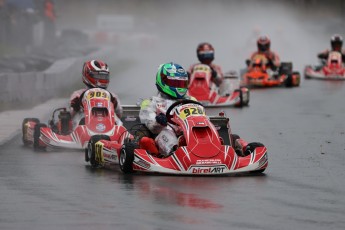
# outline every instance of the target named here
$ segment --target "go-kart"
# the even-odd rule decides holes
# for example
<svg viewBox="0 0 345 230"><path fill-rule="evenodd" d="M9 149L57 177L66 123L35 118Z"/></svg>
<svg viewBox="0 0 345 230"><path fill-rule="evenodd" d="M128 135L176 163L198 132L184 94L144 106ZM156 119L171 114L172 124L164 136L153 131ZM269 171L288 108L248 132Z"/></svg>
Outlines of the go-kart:
<svg viewBox="0 0 345 230"><path fill-rule="evenodd" d="M249 59L248 67L242 75L241 80L241 85L251 88L260 87L276 87L281 86L292 87L296 87L300 85L300 76L299 72L293 70L292 63L288 62L282 62L279 68L275 71L273 71L267 67L268 62L267 58L263 55L256 55L250 61Z"/></svg>
<svg viewBox="0 0 345 230"><path fill-rule="evenodd" d="M120 151L118 151L118 143L102 139L100 136L95 136L90 140L88 148L88 157L95 167L105 166L114 163L118 163L113 159L119 159L119 166L123 173L131 173L135 172L169 174L184 175L223 175L247 172L263 172L266 168L268 164L267 150L265 146L258 142L246 143L239 149L234 147L236 140L241 139L236 135L231 133L229 120L222 111L218 116L210 117L206 116L204 108L201 103L191 100L183 100L173 103L166 112L168 123L179 130L185 141L181 141L174 152L170 156L164 157L153 155L147 150L139 147L139 139L150 134L143 124L138 123L132 123L132 128L127 130L133 135L133 138L127 138L124 143ZM135 121L139 112L139 108L136 115L131 115L124 119L130 122Z"/></svg>
<svg viewBox="0 0 345 230"><path fill-rule="evenodd" d="M188 95L195 98L205 106L209 107L224 106L231 106L240 107L245 106L249 104L249 90L244 87L239 87L239 79L236 73L232 71L224 75L224 79L222 84L218 87L211 81L212 75L211 68L207 65L203 64L199 64L194 66L193 71L190 77L190 82L188 90Z"/></svg>
<svg viewBox="0 0 345 230"><path fill-rule="evenodd" d="M338 52L333 52L335 51L331 52L330 53L326 62L322 64L317 66L313 66L309 65L305 67L304 74L305 78L307 79L311 79L332 80L345 80L345 68L342 62L342 55Z"/></svg>
<svg viewBox="0 0 345 230"><path fill-rule="evenodd" d="M33 145L34 149L44 149L48 147L76 149L84 149L86 148L91 137L95 135L101 135L105 138L122 144L123 140L129 136L126 128L121 125L116 123L115 117L114 106L111 100L111 94L106 90L98 88L93 88L86 91L81 97L81 102L83 109L84 118L80 120L78 125L73 130L72 126L71 113L65 108L59 108L54 111L51 119L48 124L40 123L39 119L35 118L24 118L22 125L22 138L24 145L29 146Z"/></svg>

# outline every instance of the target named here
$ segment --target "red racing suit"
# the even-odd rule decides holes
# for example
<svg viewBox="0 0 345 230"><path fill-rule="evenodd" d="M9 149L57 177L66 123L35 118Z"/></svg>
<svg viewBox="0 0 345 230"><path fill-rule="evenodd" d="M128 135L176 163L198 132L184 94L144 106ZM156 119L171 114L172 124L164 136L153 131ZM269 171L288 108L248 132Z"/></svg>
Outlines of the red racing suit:
<svg viewBox="0 0 345 230"><path fill-rule="evenodd" d="M331 52L333 52L333 50L330 50L326 49L326 50L318 54L317 57L321 59L322 60L323 60L327 61L328 57ZM338 51L342 54L342 62L345 63L345 50L340 50L342 51Z"/></svg>
<svg viewBox="0 0 345 230"><path fill-rule="evenodd" d="M223 81L224 76L221 67L218 65L210 63L212 64L209 65L213 72L211 81L213 82L219 87ZM191 65L188 71L188 74L191 75L193 71L195 65L202 64L204 63L196 63L192 65Z"/></svg>
<svg viewBox="0 0 345 230"><path fill-rule="evenodd" d="M263 52L257 51L253 53L252 53L250 57L249 62L247 60L247 64L248 64L257 56L262 55L266 57L268 61L268 63L266 65L267 68L269 68L274 71L279 67L280 67L280 59L278 55L275 52L271 51Z"/></svg>

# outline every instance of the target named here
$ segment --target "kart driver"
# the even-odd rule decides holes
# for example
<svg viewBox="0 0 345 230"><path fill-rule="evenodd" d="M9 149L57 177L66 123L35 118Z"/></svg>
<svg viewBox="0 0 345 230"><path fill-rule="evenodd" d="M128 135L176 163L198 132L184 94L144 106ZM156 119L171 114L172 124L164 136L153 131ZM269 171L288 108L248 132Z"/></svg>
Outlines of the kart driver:
<svg viewBox="0 0 345 230"><path fill-rule="evenodd" d="M91 88L98 88L107 89L109 82L109 69L108 65L104 62L100 60L92 60L90 61L86 61L83 66L82 71L82 78L83 82L87 87L73 92L70 98L70 104L71 110L70 108L73 124L73 130L77 126L84 115L82 109L81 99L85 91ZM122 124L120 119L122 114L122 109L119 98L116 94L110 93L112 97L111 100L114 105L116 117L115 118L117 124Z"/></svg>
<svg viewBox="0 0 345 230"><path fill-rule="evenodd" d="M340 35L336 34L332 36L330 41L331 45L331 50L328 50L328 49L322 52L317 55L322 61L327 61L328 57L330 53L331 52L336 51L342 54L342 62L345 63L345 51L343 50L342 49L343 39Z"/></svg>
<svg viewBox="0 0 345 230"><path fill-rule="evenodd" d="M265 66L273 71L276 71L280 66L280 59L278 55L274 52L270 50L270 46L271 42L268 36L260 36L257 41L257 46L258 50L251 55L250 59L248 59L247 58L246 63L248 67L250 63L257 55L263 55L267 58L268 62Z"/></svg>
<svg viewBox="0 0 345 230"><path fill-rule="evenodd" d="M188 86L188 75L184 68L180 65L172 62L169 63L161 64L158 69L156 76L156 86L158 90L158 95L142 101L139 116L142 123L144 123L154 136L156 136L154 140L148 137L143 137L139 142L140 148L146 149L153 155L161 157L166 157L172 154L176 150L178 142L180 145L185 141L182 135L178 140L174 130L169 126L167 124L166 110L175 102L180 99L189 99L196 100L186 95Z"/></svg>
<svg viewBox="0 0 345 230"><path fill-rule="evenodd" d="M198 59L200 63L193 64L188 70L188 74L191 75L193 71L195 65L202 64L208 65L211 68L212 72L212 78L211 80L219 87L220 85L223 81L223 74L222 70L220 66L212 63L214 59L214 55L215 51L213 47L210 43L204 42L198 45L196 50Z"/></svg>

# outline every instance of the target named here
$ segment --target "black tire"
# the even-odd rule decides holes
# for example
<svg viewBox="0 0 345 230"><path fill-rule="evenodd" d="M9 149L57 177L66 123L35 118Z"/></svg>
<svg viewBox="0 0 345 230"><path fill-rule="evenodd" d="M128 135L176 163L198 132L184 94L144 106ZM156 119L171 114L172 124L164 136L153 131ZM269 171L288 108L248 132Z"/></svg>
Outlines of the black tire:
<svg viewBox="0 0 345 230"><path fill-rule="evenodd" d="M298 75L298 80L296 84L295 82L293 86L295 87L299 87L300 85L301 80L301 76L299 72L298 71L294 71L293 73L294 75Z"/></svg>
<svg viewBox="0 0 345 230"><path fill-rule="evenodd" d="M242 108L244 106L243 97L243 93L241 89L236 89L235 92L239 92L240 102L239 103L235 105L235 107Z"/></svg>
<svg viewBox="0 0 345 230"><path fill-rule="evenodd" d="M41 131L41 127L47 127L47 125L43 123L37 123L34 129L33 140L34 138L33 145L34 149L39 150L45 149L47 147L45 146L40 146L39 140L40 140Z"/></svg>
<svg viewBox="0 0 345 230"><path fill-rule="evenodd" d="M100 166L99 162L96 161L95 153L96 151L96 147L95 145L98 141L103 140L109 140L110 142L110 137L106 135L94 135L94 137L93 135L89 141L88 146L88 147L85 151L85 161L87 162L89 161L91 166L95 168L99 167Z"/></svg>
<svg viewBox="0 0 345 230"><path fill-rule="evenodd" d="M36 124L40 123L39 119L37 118L25 118L22 123L22 140L24 145L27 146L31 144L32 144L32 142L27 140L25 137L26 137L26 133L27 131L25 125L26 123L31 122L35 122Z"/></svg>
<svg viewBox="0 0 345 230"><path fill-rule="evenodd" d="M128 142L127 144L123 145L120 155L119 164L121 171L126 174L133 173L133 168L134 154L134 150L138 147L137 144L136 144L132 142Z"/></svg>
<svg viewBox="0 0 345 230"><path fill-rule="evenodd" d="M285 82L285 86L288 87L293 87L293 78L292 74L288 74L286 79Z"/></svg>
<svg viewBox="0 0 345 230"><path fill-rule="evenodd" d="M90 160L88 153L88 148L85 148L84 151L84 155L86 163L87 162L91 161Z"/></svg>
<svg viewBox="0 0 345 230"><path fill-rule="evenodd" d="M250 93L249 88L246 93L245 91L246 96L243 95L243 92L242 92L243 106L248 106L250 101ZM241 89L244 88L246 87L241 87ZM246 100L243 99L246 98Z"/></svg>
<svg viewBox="0 0 345 230"><path fill-rule="evenodd" d="M248 144L244 153L244 156L248 156L252 152L256 149L254 148L260 147L264 147L264 145L262 143L258 142L253 142Z"/></svg>

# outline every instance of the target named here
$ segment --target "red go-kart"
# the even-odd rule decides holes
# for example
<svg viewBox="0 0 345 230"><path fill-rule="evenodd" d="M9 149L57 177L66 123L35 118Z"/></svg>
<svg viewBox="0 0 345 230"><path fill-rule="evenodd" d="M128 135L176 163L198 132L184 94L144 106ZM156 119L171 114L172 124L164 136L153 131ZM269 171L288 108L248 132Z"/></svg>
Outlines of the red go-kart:
<svg viewBox="0 0 345 230"><path fill-rule="evenodd" d="M292 87L299 86L300 82L300 76L299 72L292 70L292 63L285 62L281 63L281 65L277 71L273 71L267 67L268 59L263 55L257 55L251 60L247 69L242 76L241 83L242 86L246 86L251 88L258 87L274 87L281 86Z"/></svg>
<svg viewBox="0 0 345 230"><path fill-rule="evenodd" d="M111 97L110 93L103 89L97 88L93 88L88 90L82 95L81 100L83 107L84 116L74 130L72 130L72 125L71 116L69 112L66 108L62 108L54 110L52 118L48 124L40 123L39 119L35 118L24 118L22 125L22 138L24 145L30 146L31 144L36 149L44 149L47 147L66 148L73 149L83 149L87 148L88 143L91 137L95 135L101 135L105 139L111 140L122 145L124 139L130 135L124 126L117 124L115 118L114 106L110 99ZM55 121L56 113L59 113L57 122Z"/></svg>
<svg viewBox="0 0 345 230"><path fill-rule="evenodd" d="M101 138L96 136L95 140L91 139L88 148L88 155L94 157L98 163L94 166L102 166L114 162L112 158L119 158L119 165L121 170L125 173L141 172L148 173L173 174L180 175L224 175L243 172L263 172L268 165L267 150L263 144L257 142L249 143L242 141L244 151L235 150L235 141L240 138L236 135L231 133L229 120L222 112L219 116L213 117L206 116L204 108L201 103L191 100L182 100L176 102L169 107L166 113L168 124L175 126L182 135L185 141L181 141L175 152L167 157L161 157L150 154L148 150L139 148L139 139L147 134L142 124L136 125L139 129L128 129L135 138L126 140L120 151L117 151L118 144Z"/></svg>
<svg viewBox="0 0 345 230"><path fill-rule="evenodd" d="M341 53L333 51L329 54L327 62L323 65L319 66L313 66L309 65L305 67L304 74L305 78L307 79L311 79L332 80L345 80L345 68L342 62L342 57Z"/></svg>
<svg viewBox="0 0 345 230"><path fill-rule="evenodd" d="M222 83L219 88L211 80L212 73L211 68L207 65L203 64L195 65L192 73L190 77L190 82L188 90L188 94L195 98L205 106L209 107L224 106L231 106L240 107L245 106L249 104L249 90L244 87L239 87L239 80L235 73L226 74Z"/></svg>

